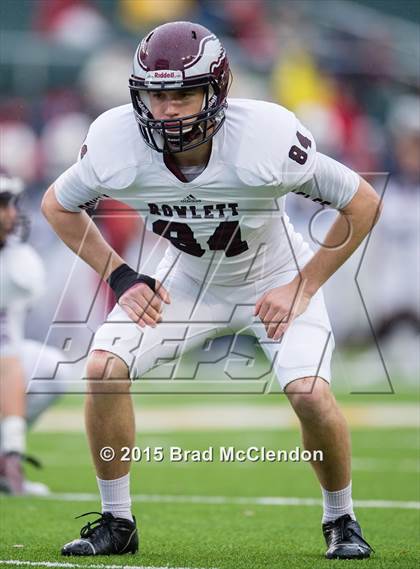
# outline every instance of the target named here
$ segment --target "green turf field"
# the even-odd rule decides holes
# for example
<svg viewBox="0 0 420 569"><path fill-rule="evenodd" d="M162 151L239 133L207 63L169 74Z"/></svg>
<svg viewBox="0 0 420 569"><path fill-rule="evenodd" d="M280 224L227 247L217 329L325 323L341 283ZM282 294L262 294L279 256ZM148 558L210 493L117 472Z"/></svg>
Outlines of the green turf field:
<svg viewBox="0 0 420 569"><path fill-rule="evenodd" d="M60 545L78 535L82 520L74 520L75 515L98 509L98 502L91 499L96 487L85 437L80 433L34 433L30 437L29 445L32 453L42 458L45 467L41 474L30 470L30 478L45 481L56 495L51 498L0 498L1 567L19 566L4 563L11 560L30 561L33 567L44 567L36 563L72 563L97 567L116 566L245 569L321 568L350 563L323 560L324 546L320 529L320 505L273 505L273 500L264 505L257 499L263 497L319 498L319 488L308 464L298 463L195 463L136 463L133 468L132 491L135 498L134 508L141 530L141 550L138 555L121 557L64 558L59 555ZM419 539L420 531L419 488L419 438L417 429L370 429L353 429L354 465L353 481L355 498L362 501L381 500L381 508L365 503L356 509L366 537L377 551L372 559L354 563L373 568L415 569L420 563ZM280 430L149 433L137 439L140 446L180 446L187 449L227 446L246 448L252 445L273 448L290 449L299 444L299 432L293 430ZM74 497L70 493L84 493Z"/></svg>

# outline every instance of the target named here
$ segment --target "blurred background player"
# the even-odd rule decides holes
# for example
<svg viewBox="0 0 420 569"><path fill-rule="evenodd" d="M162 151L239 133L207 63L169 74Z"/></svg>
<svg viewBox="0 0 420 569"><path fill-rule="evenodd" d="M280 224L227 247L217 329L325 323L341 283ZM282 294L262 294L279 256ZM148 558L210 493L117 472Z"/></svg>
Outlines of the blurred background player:
<svg viewBox="0 0 420 569"><path fill-rule="evenodd" d="M49 377L57 362L63 359L61 352L55 348L43 346L38 342L24 339L25 316L28 309L44 292L45 282L45 273L41 258L31 246L25 242L28 235L29 223L25 216L19 212L17 203L24 188L22 181L18 178L9 176L4 170L0 171L0 331L0 492L12 494L48 494L48 488L42 483L26 480L23 473L22 462L26 461L40 467L39 462L26 454L26 436L27 426L32 424L36 419L58 396L58 390L51 388L51 393L35 393L37 386L30 388L29 383L36 365L38 375ZM42 354L41 365L37 366L37 362Z"/></svg>

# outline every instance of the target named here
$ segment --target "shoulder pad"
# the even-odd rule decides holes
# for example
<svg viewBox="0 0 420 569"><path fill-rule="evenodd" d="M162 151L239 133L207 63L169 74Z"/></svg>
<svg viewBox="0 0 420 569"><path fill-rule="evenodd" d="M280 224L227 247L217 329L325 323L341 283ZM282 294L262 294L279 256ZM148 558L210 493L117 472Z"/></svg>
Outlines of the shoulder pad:
<svg viewBox="0 0 420 569"><path fill-rule="evenodd" d="M88 156L91 165L101 185L116 189L127 187L134 181L137 171L137 167L151 161L150 150L145 144L139 132L131 105L124 105L109 110L102 114L92 123L85 141L82 147L83 151L82 161L84 154Z"/></svg>
<svg viewBox="0 0 420 569"><path fill-rule="evenodd" d="M275 185L281 183L281 165L284 161L290 148L290 142L295 133L296 118L294 114L278 104L261 101L241 99L230 99L226 116L226 135L224 155L228 155L228 160L244 170L249 170L262 184Z"/></svg>

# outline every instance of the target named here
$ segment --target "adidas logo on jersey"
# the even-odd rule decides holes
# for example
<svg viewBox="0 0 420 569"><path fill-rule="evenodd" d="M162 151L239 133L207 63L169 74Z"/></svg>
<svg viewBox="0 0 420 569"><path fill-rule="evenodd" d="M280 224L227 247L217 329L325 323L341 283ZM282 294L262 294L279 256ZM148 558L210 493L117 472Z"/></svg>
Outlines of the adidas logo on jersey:
<svg viewBox="0 0 420 569"><path fill-rule="evenodd" d="M196 198L191 194L185 197L185 198L181 200L181 203L197 203L202 201Z"/></svg>

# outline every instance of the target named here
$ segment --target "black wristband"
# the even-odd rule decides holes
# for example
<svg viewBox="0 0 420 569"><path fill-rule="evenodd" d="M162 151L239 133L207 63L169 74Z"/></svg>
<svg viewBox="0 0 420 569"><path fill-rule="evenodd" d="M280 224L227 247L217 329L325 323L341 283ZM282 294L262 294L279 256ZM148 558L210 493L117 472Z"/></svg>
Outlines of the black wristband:
<svg viewBox="0 0 420 569"><path fill-rule="evenodd" d="M126 264L123 264L114 270L107 279L107 282L114 292L116 296L117 300L130 288L134 285L140 283L146 283L154 292L156 287L156 280L149 276L137 273Z"/></svg>

